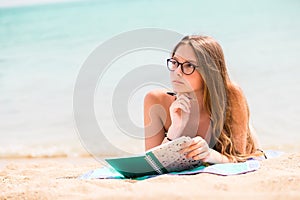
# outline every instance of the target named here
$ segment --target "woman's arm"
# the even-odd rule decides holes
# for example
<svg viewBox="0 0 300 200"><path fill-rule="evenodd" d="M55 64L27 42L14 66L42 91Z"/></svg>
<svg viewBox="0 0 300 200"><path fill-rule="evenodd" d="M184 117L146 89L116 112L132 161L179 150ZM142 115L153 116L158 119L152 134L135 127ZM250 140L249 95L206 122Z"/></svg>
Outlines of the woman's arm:
<svg viewBox="0 0 300 200"><path fill-rule="evenodd" d="M249 112L247 102L245 97L240 87L235 84L233 84L228 88L230 89L228 98L230 98L231 104L231 108L232 124L231 128L232 132L232 141L235 146L236 150L240 153L243 154L247 153L246 151L248 130L249 126Z"/></svg>
<svg viewBox="0 0 300 200"><path fill-rule="evenodd" d="M190 111L190 99L184 94L179 94L175 101L175 97L168 96L165 91L161 91L153 91L147 94L144 100L144 115L145 137L145 146L146 150L152 148L168 141L165 137L165 132L167 131L168 138L173 139L180 137L189 119Z"/></svg>
<svg viewBox="0 0 300 200"><path fill-rule="evenodd" d="M147 94L144 99L144 117L145 145L145 149L146 151L152 148L161 144L165 137L164 123L166 120L166 116L167 114L164 108L161 103L161 92L156 91L152 91Z"/></svg>
<svg viewBox="0 0 300 200"><path fill-rule="evenodd" d="M185 156L188 158L192 158L195 160L202 160L203 162L214 163L222 163L235 162L235 160L230 160L224 155L210 148L209 147L207 143L202 137L198 136L194 138L192 144L187 147L183 149L182 153L184 153L188 152L189 153Z"/></svg>
<svg viewBox="0 0 300 200"><path fill-rule="evenodd" d="M248 105L241 89L236 85L232 84L229 89L228 99L231 103L231 112L232 120L231 124L232 136L231 140L235 146L236 150L243 154L246 153L248 129L249 117ZM214 163L221 163L236 162L236 160L229 159L228 157L210 148L205 140L198 136L198 137L193 138L193 143L189 147L185 148L183 152L189 152L187 155L188 158L192 158L197 160L201 160L205 162Z"/></svg>

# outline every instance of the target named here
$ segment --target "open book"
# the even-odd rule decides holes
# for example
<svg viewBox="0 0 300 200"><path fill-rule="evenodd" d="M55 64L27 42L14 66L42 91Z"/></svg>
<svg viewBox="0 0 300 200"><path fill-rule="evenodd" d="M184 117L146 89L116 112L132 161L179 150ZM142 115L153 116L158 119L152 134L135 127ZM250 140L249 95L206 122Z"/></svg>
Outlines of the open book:
<svg viewBox="0 0 300 200"><path fill-rule="evenodd" d="M154 175L185 170L200 166L202 163L201 161L190 158L186 158L187 153L183 154L179 151L188 146L192 143L192 138L183 136L174 140L158 146L151 149L147 151L141 155L137 155L126 157L113 158L109 158L105 159L113 168L127 178L132 178L149 175Z"/></svg>

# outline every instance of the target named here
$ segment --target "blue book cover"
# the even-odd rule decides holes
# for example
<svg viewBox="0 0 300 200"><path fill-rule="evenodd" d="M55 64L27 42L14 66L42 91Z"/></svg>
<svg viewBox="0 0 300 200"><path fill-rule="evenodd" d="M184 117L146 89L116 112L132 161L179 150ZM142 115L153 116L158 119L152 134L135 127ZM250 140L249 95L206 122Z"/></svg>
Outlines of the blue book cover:
<svg viewBox="0 0 300 200"><path fill-rule="evenodd" d="M155 175L168 173L191 169L199 166L203 163L200 161L186 158L187 153L183 154L179 152L185 147L192 143L192 138L183 136L174 140L158 146L151 149L144 153L144 154L125 157L109 158L105 159L114 169L127 178L132 178L149 175Z"/></svg>

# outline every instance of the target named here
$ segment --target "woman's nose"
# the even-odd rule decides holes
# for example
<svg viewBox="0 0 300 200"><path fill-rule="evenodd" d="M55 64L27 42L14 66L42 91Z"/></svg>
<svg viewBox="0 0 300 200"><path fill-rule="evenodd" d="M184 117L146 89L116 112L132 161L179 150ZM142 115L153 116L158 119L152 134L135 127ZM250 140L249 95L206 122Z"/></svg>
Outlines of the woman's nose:
<svg viewBox="0 0 300 200"><path fill-rule="evenodd" d="M175 71L174 71L176 75L181 77L182 75L182 73L181 66L178 66Z"/></svg>

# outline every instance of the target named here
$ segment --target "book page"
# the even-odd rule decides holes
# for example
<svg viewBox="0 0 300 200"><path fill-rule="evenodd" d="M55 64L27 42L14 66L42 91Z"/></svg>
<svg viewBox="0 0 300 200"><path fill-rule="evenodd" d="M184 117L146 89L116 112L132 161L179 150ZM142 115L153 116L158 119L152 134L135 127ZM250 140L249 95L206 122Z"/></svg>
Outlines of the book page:
<svg viewBox="0 0 300 200"><path fill-rule="evenodd" d="M184 154L180 153L180 149L181 150L192 143L192 139L189 137L184 136L179 138L151 149L146 152L152 152L155 156L160 162L164 168L166 168L168 172L176 171L180 171L193 168L201 165L202 163L201 161L192 159L193 158L186 158L187 153Z"/></svg>

